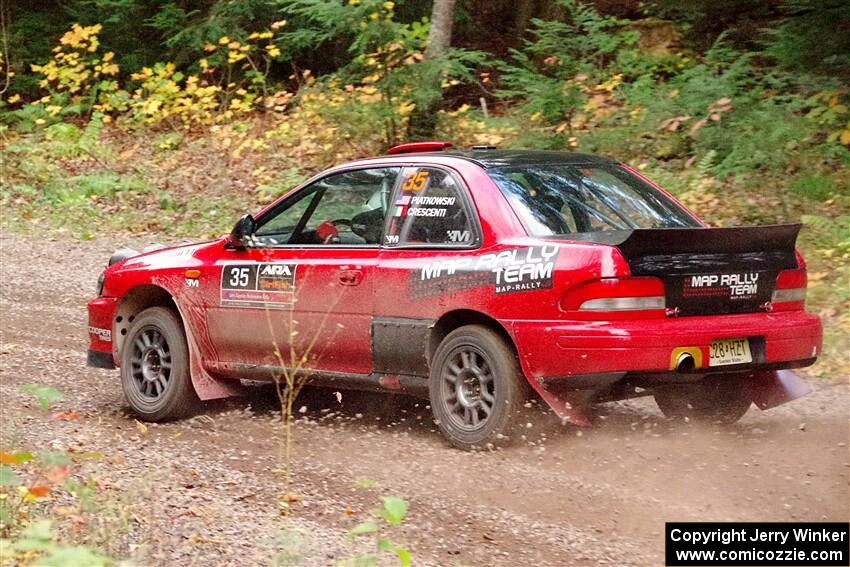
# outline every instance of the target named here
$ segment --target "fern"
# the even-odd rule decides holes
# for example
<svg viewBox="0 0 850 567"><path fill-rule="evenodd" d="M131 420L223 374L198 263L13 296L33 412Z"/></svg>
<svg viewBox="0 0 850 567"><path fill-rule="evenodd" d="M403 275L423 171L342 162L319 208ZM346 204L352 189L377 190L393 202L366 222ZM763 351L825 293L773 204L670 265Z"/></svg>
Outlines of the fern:
<svg viewBox="0 0 850 567"><path fill-rule="evenodd" d="M712 149L707 152L696 164L697 171L698 171L700 176L707 177L711 177L713 169L715 165L714 161L718 152Z"/></svg>
<svg viewBox="0 0 850 567"><path fill-rule="evenodd" d="M817 215L802 215L802 221L808 226L815 236L818 245L825 249L835 249L842 253L850 253L850 215L843 215L833 218Z"/></svg>

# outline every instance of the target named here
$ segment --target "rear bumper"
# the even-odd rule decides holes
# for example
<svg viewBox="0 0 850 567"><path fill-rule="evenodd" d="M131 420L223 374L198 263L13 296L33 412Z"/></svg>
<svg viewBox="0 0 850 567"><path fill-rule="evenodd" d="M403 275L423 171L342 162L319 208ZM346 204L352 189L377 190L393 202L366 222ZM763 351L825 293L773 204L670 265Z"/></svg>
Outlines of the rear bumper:
<svg viewBox="0 0 850 567"><path fill-rule="evenodd" d="M100 297L89 302L87 306L88 312L88 324L89 346L87 360L87 366L98 368L116 368L113 344L113 322L118 302L118 298Z"/></svg>
<svg viewBox="0 0 850 567"><path fill-rule="evenodd" d="M593 374L639 372L667 372L673 369L676 349L697 349L702 353L703 367L696 369L704 371L709 359L709 346L712 340L726 338L753 337L761 350L748 368L790 368L812 364L821 350L822 330L820 318L801 311L794 312L760 313L717 316L698 316L677 318L611 321L513 321L509 323L524 369L529 376L541 381L547 378L581 376ZM717 367L719 373L743 368Z"/></svg>

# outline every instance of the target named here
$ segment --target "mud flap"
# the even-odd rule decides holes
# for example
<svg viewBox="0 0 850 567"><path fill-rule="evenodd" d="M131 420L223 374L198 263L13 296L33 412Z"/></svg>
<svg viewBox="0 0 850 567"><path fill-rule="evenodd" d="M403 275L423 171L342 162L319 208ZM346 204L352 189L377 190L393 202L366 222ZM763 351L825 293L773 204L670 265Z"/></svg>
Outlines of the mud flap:
<svg viewBox="0 0 850 567"><path fill-rule="evenodd" d="M749 379L749 387L752 400L759 409L766 410L780 405L801 397L811 392L811 387L795 372L791 370L772 371L756 373Z"/></svg>
<svg viewBox="0 0 850 567"><path fill-rule="evenodd" d="M568 422L574 425L582 427L590 427L592 424L589 417L583 408L588 405L587 392L583 391L565 392L558 392L557 394L547 389L536 380L530 380L529 382L532 387L563 422Z"/></svg>
<svg viewBox="0 0 850 567"><path fill-rule="evenodd" d="M199 319L201 310L190 305L184 307L177 303L178 310L181 316L182 320L190 323L184 325L189 351L189 367L192 384L196 394L201 401L205 401L240 396L245 393L239 380L223 380L212 376L203 366L201 352L197 342L198 336L193 332L193 328L199 328L202 323ZM214 347L210 344L210 348L214 353Z"/></svg>

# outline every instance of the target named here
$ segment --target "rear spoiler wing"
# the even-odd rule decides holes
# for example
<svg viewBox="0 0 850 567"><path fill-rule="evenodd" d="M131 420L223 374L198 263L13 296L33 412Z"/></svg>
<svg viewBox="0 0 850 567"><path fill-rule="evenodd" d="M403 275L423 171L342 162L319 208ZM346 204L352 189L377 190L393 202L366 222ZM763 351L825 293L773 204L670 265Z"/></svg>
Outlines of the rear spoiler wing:
<svg viewBox="0 0 850 567"><path fill-rule="evenodd" d="M681 274L708 269L725 270L779 271L798 268L795 247L801 224L784 224L748 227L714 228L706 227L688 228L640 229L566 235L562 238L616 246L627 262L633 275Z"/></svg>

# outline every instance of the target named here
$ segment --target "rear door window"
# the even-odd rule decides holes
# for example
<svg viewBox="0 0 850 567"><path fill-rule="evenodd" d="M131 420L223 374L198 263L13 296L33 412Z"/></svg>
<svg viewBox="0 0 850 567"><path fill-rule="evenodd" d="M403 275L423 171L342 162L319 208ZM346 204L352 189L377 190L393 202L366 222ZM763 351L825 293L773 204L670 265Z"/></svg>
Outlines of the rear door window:
<svg viewBox="0 0 850 567"><path fill-rule="evenodd" d="M412 245L471 246L478 241L477 225L474 221L474 215L465 187L455 175L439 168L429 167L408 167L403 171L400 186L390 205L390 218L385 239L387 245Z"/></svg>

